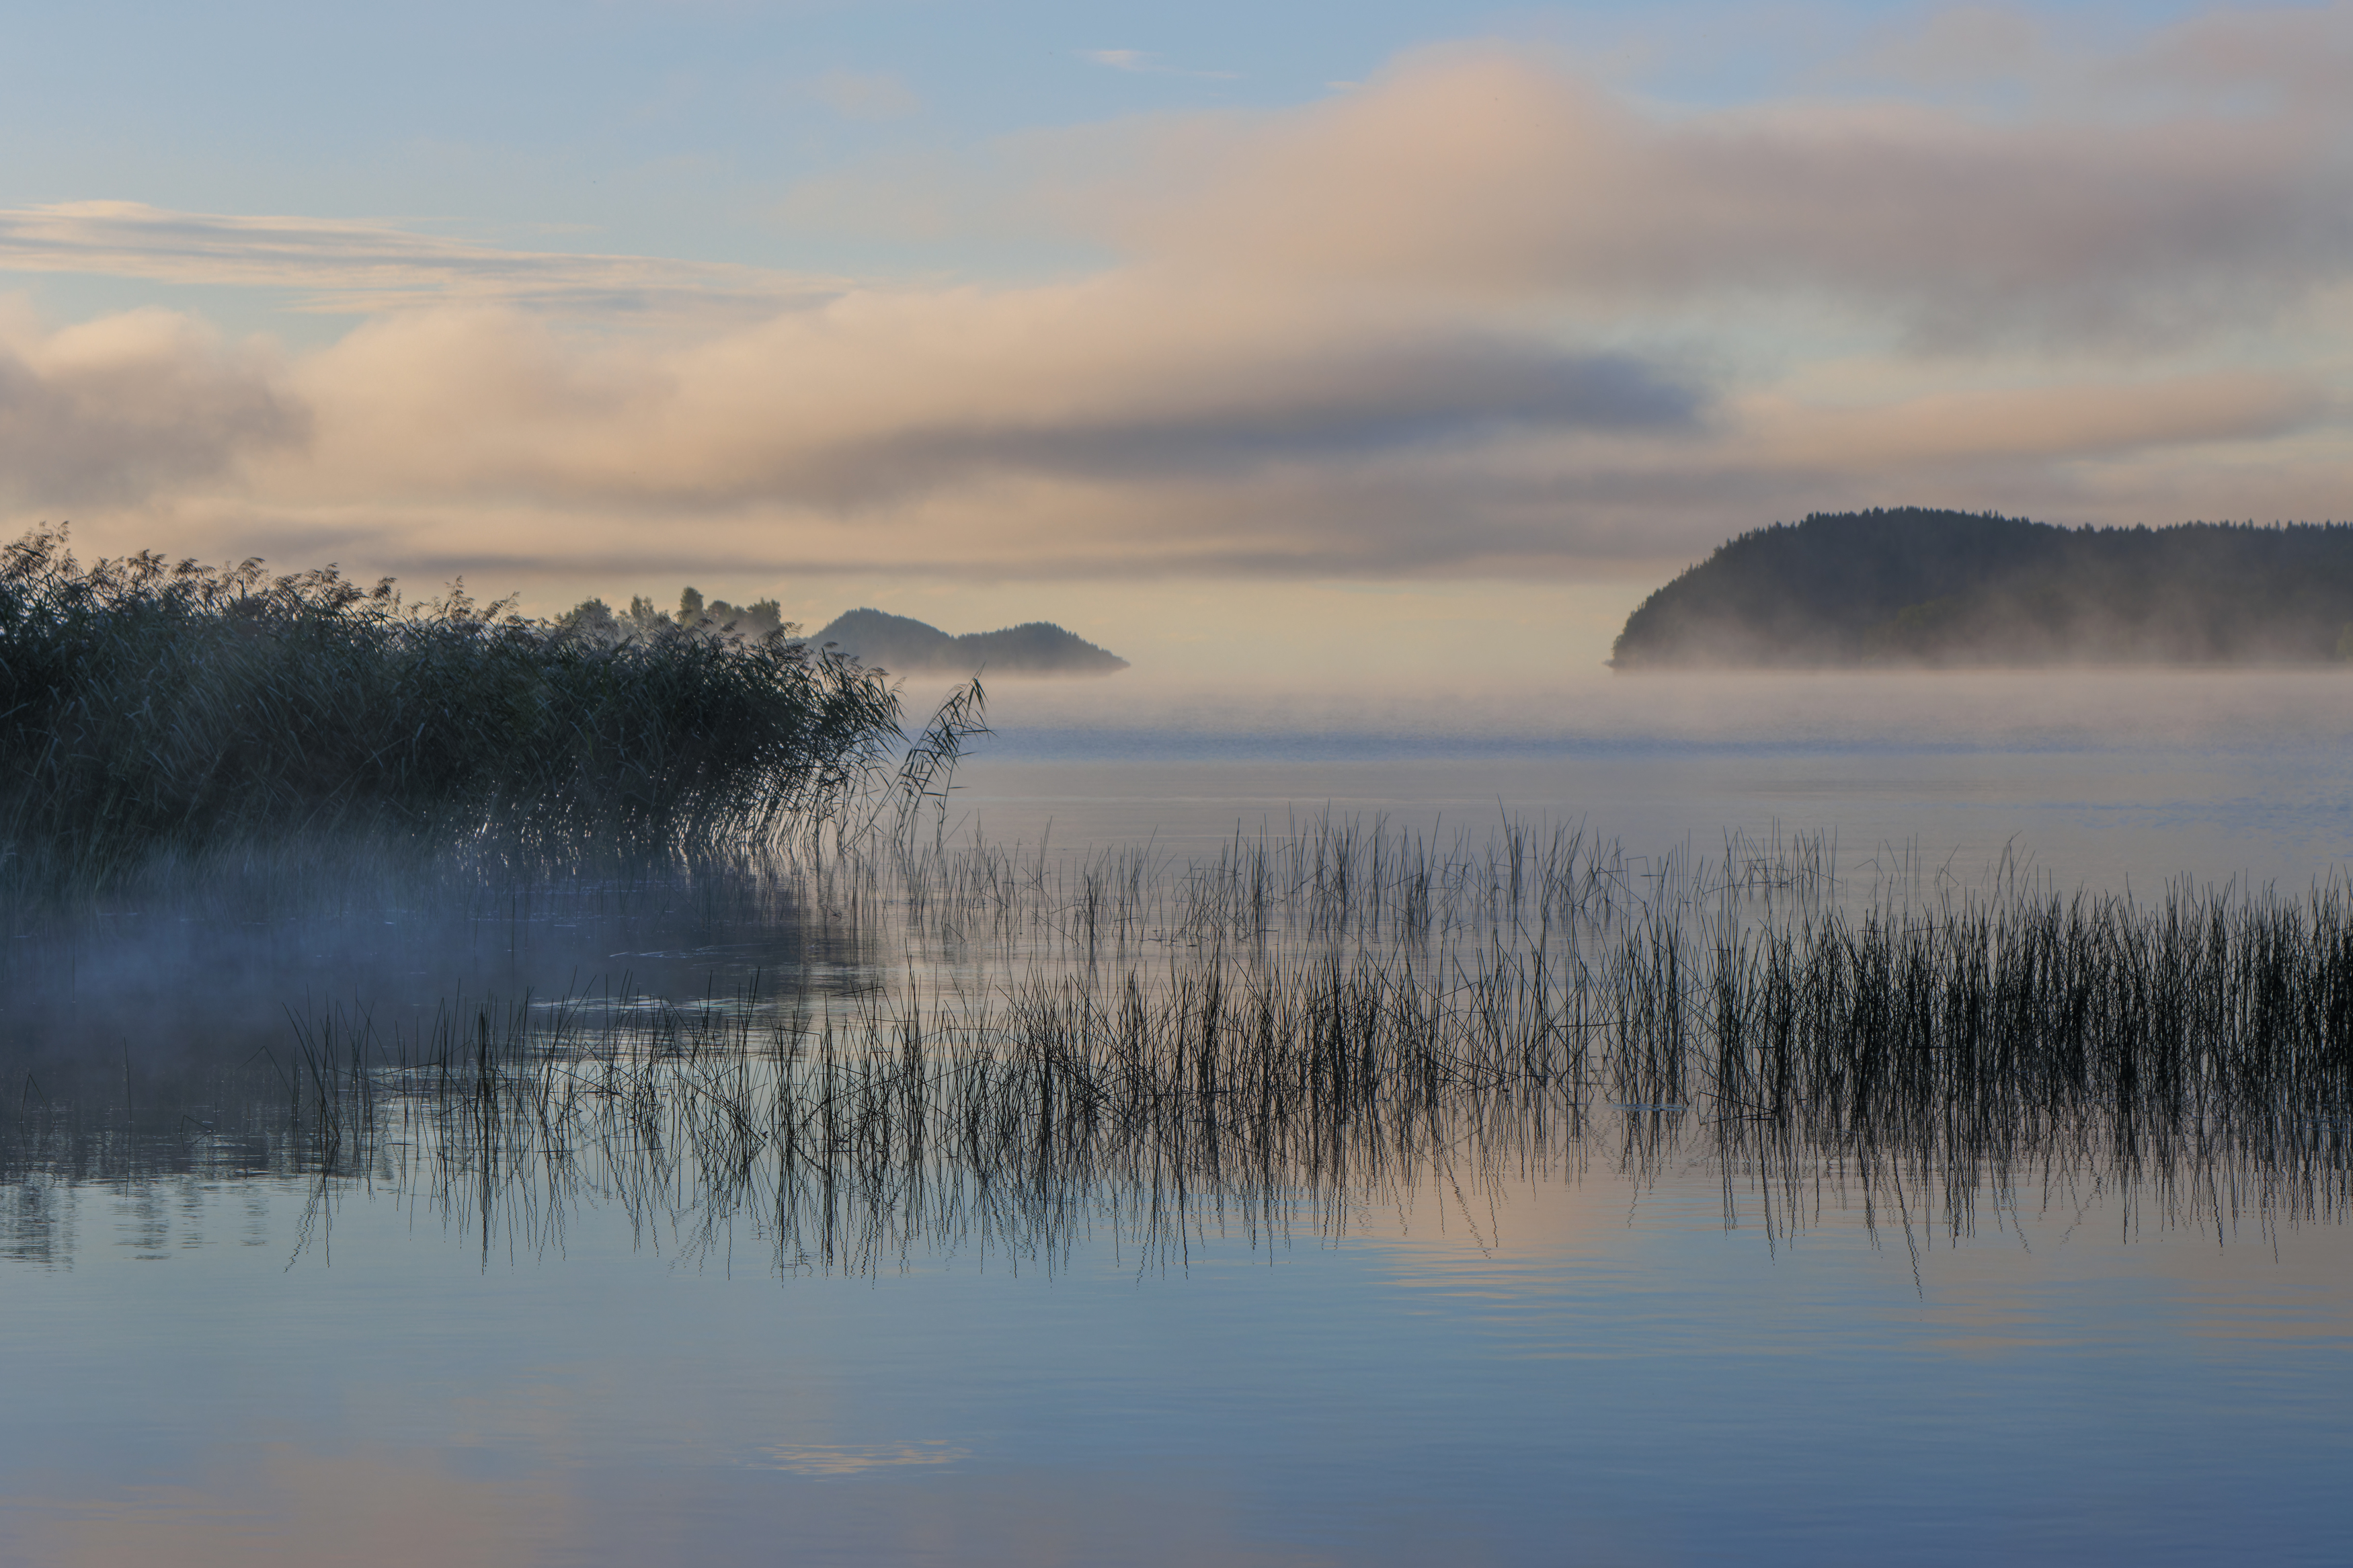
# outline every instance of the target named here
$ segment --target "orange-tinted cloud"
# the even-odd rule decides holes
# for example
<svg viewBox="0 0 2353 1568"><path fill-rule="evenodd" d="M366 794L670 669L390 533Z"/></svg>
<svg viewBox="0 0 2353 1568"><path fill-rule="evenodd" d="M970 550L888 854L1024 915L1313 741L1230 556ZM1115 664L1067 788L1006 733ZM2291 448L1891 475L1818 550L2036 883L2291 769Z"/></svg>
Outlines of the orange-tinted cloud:
<svg viewBox="0 0 2353 1568"><path fill-rule="evenodd" d="M1760 309L1794 295L1893 323L1915 343L1945 350L2052 340L2163 348L2220 323L2265 319L2313 287L2345 278L2353 247L2353 166L2343 154L2353 110L2290 97L2263 113L2193 100L2160 114L2121 112L2121 100L2011 117L1884 100L1787 101L1683 115L1648 110L1520 51L1472 47L1409 58L1366 90L1278 115L1148 121L1062 147L1065 218L1155 259L1178 258L1207 273L1509 298L1540 297L1646 314L1740 300Z"/></svg>
<svg viewBox="0 0 2353 1568"><path fill-rule="evenodd" d="M219 478L247 454L298 446L309 427L306 408L280 385L278 363L265 351L231 345L188 319L160 310L141 310L47 333L19 314L0 317L0 497L23 508L135 502Z"/></svg>
<svg viewBox="0 0 2353 1568"><path fill-rule="evenodd" d="M321 424L319 443L289 482L448 498L523 492L595 504L718 507L760 504L856 510L981 480L1025 476L1139 484L1399 453L1510 430L1676 430L1695 423L1701 396L1672 372L1622 353L1585 351L1441 321L1386 319L1279 298L1258 301L1125 276L1018 291L860 292L749 328L702 336L582 344L543 321L511 311L410 313L364 327L302 366L296 381Z"/></svg>

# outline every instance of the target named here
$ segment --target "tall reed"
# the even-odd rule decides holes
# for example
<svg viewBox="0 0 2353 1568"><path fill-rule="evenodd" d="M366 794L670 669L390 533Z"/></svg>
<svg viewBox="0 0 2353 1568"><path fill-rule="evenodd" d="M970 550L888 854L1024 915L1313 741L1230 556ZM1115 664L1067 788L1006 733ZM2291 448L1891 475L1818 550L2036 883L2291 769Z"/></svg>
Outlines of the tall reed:
<svg viewBox="0 0 2353 1568"><path fill-rule="evenodd" d="M792 820L826 816L867 784L899 738L897 697L881 675L780 636L748 640L671 628L651 637L616 642L527 620L452 592L427 604L405 605L387 580L365 589L329 569L271 577L256 560L226 570L146 553L80 567L59 531L34 531L0 552L0 838L18 874L97 881L160 851L185 851L230 840L360 831L443 843L488 833L552 847L599 839L669 843L758 840Z"/></svg>
<svg viewBox="0 0 2353 1568"><path fill-rule="evenodd" d="M1727 1213L1786 1234L1843 1206L1876 1224L1959 1237L2024 1202L2107 1191L2172 1221L2259 1230L2353 1214L2353 889L2326 883L2302 900L2179 885L2157 900L2058 892L2005 868L1988 886L1939 889L1892 857L1893 881L1841 884L1827 844L1728 842L1722 856L1635 858L1580 831L1516 825L1442 842L1367 823L1321 819L1181 862L1134 848L1054 860L1018 847L928 847L905 837L803 868L798 895L857 923L859 950L776 991L674 1005L622 994L521 1006L448 1005L421 1033L378 1027L354 1010L306 1011L289 1050L245 1064L204 1105L148 1110L143 1144L113 1102L0 1104L0 1173L101 1172L134 1156L190 1168L361 1177L429 1195L454 1222L545 1240L579 1206L619 1205L635 1224L715 1236L740 1217L775 1239L780 1267L877 1268L922 1247L977 1242L1049 1258L1101 1223L1155 1257L1176 1258L1206 1226L1341 1231L1363 1207L1426 1187L1475 1195L1603 1161L1642 1180L1701 1159L1721 1173Z"/></svg>

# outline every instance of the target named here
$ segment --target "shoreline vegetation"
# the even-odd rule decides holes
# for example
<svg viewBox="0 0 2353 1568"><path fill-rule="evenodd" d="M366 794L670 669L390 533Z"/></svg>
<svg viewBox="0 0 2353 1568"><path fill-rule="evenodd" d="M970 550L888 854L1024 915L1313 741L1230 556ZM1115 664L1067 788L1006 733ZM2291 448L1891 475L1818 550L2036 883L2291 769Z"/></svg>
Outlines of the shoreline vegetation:
<svg viewBox="0 0 2353 1568"><path fill-rule="evenodd" d="M902 809L942 789L962 742L984 729L978 683L962 689L912 747L900 728L900 697L882 671L808 643L780 621L754 637L663 620L623 635L513 615L507 601L477 605L457 583L441 598L406 603L388 578L366 588L330 568L272 576L257 559L225 568L145 553L79 565L62 531L34 531L0 552L0 889L99 888L153 862L242 845L342 840L432 849L493 840L526 854L691 849L762 843L786 833L871 825L897 791Z"/></svg>
<svg viewBox="0 0 2353 1568"><path fill-rule="evenodd" d="M1811 516L1738 536L1649 596L1629 617L1609 661L1615 669L1881 667L1946 668L2068 665L2312 665L2353 661L2353 524L2259 526L2192 522L2167 528L2069 529L2012 517L1909 508Z"/></svg>

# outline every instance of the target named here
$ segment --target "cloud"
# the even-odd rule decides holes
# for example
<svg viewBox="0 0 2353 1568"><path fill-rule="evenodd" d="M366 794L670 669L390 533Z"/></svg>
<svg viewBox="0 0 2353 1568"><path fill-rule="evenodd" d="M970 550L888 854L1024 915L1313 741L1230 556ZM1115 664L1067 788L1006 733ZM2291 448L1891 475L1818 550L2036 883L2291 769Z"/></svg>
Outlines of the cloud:
<svg viewBox="0 0 2353 1568"><path fill-rule="evenodd" d="M2128 89L2167 89L2200 99L2253 91L2262 110L2306 113L2341 126L2348 115L2344 85L2353 78L2353 4L2341 0L2324 5L2210 11L2185 18L2095 72L2100 79Z"/></svg>
<svg viewBox="0 0 2353 1568"><path fill-rule="evenodd" d="M1866 51L1859 62L1867 68L1928 86L1970 84L2021 78L2042 57L2042 26L2024 12L2006 6L1962 5L1934 11L1916 26Z"/></svg>
<svg viewBox="0 0 2353 1568"><path fill-rule="evenodd" d="M1960 460L2005 461L2101 458L2148 448L2262 439L2303 430L2335 409L2328 392L2310 377L2255 372L2221 372L2149 381L2087 384L2065 384L1934 394L1861 407L1813 408L1784 396L1763 396L1743 410L1742 441L1757 458L1787 465L1879 472Z"/></svg>
<svg viewBox="0 0 2353 1568"><path fill-rule="evenodd" d="M1186 293L1157 279L1115 279L1019 290L859 291L819 308L684 342L589 345L511 310L423 312L367 326L303 364L296 382L322 423L310 468L369 493L536 494L639 504L866 509L996 477L1152 483L1205 471L1234 476L1303 462L1337 462L1536 430L1688 431L1698 423L1705 394L1670 366L1440 322L1372 319L1352 310Z"/></svg>
<svg viewBox="0 0 2353 1568"><path fill-rule="evenodd" d="M21 316L0 321L0 497L30 509L132 502L227 474L248 455L298 449L309 428L304 408L283 394L275 360L259 349L234 347L186 318L158 310L142 310L47 334Z"/></svg>
<svg viewBox="0 0 2353 1568"><path fill-rule="evenodd" d="M1521 51L1484 47L1433 51L1409 59L1364 89L1275 114L1159 118L1066 142L1057 181L1063 220L1140 257L1211 271L1492 299L1553 300L1595 311L1672 312L1738 300L1804 301L1890 326L1915 347L1949 353L2019 344L2170 349L2187 336L2259 321L2353 271L2353 107L2294 100L2257 113L2192 103L2158 117L2108 115L2102 101L2020 119L1895 102L1790 101L1680 114L1641 108ZM2291 66L2246 45L2244 72Z"/></svg>
<svg viewBox="0 0 2353 1568"><path fill-rule="evenodd" d="M249 216L177 212L130 202L90 201L0 210L0 270L126 277L171 283L271 288L293 292L298 310L343 313L391 310L452 300L519 303L580 312L768 309L821 299L841 287L838 282L738 266L653 258L506 249L413 232L386 223L289 216Z"/></svg>

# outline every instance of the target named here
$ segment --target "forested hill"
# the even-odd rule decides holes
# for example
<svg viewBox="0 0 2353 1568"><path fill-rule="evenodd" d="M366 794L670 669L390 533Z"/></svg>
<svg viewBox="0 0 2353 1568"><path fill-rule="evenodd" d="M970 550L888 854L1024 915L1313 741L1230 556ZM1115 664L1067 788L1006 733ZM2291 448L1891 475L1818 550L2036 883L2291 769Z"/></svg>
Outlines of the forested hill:
<svg viewBox="0 0 2353 1568"><path fill-rule="evenodd" d="M834 643L866 664L902 673L1108 674L1128 668L1128 661L1050 623L1035 622L991 632L952 636L919 620L861 607L840 616L816 636L817 644Z"/></svg>
<svg viewBox="0 0 2353 1568"><path fill-rule="evenodd" d="M2323 662L2353 654L2353 524L2271 526L2190 523L2159 529L2068 529L2000 515L1903 509L1811 516L1737 537L1653 594L1630 617L1614 647L1614 668L1783 666Z"/></svg>

